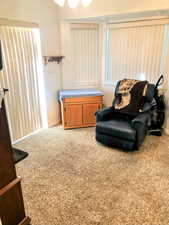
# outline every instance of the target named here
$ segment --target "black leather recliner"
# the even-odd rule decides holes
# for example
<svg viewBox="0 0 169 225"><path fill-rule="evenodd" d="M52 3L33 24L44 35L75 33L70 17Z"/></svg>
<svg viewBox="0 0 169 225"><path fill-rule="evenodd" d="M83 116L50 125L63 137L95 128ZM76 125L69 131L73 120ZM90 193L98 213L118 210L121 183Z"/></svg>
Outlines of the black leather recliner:
<svg viewBox="0 0 169 225"><path fill-rule="evenodd" d="M147 133L148 127L151 120L151 104L153 100L154 95L155 85L151 84L148 84L148 85L145 97L146 100L141 113L140 113L135 117L128 115L128 116L114 112L113 107L114 106L106 108L105 108L96 112L96 140L101 143L110 147L116 147L127 151L138 150L141 145L142 144ZM117 84L115 92L115 98L117 95L119 86L120 84L120 80Z"/></svg>

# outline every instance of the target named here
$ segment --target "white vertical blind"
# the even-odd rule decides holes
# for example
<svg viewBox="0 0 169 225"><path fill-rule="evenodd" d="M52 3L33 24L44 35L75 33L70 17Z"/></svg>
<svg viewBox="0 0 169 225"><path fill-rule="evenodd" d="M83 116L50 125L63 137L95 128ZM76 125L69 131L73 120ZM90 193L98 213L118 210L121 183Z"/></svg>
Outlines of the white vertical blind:
<svg viewBox="0 0 169 225"><path fill-rule="evenodd" d="M71 29L72 56L71 57L73 65L74 82L82 84L84 83L89 84L93 82L94 83L98 82L98 61L99 57L98 52L98 29L96 28L88 27L90 28L84 27L86 28L81 27L83 28L75 28Z"/></svg>
<svg viewBox="0 0 169 225"><path fill-rule="evenodd" d="M6 103L10 127L12 141L15 141L41 128L42 128L41 106L40 103L40 92L38 80L39 75L40 71L39 66L39 54L40 54L36 37L37 33L37 29L16 27L10 27L6 26L4 27L0 27L2 42L3 51L4 65L2 76L2 82L1 86L4 87L9 88L9 92L6 97Z"/></svg>
<svg viewBox="0 0 169 225"><path fill-rule="evenodd" d="M143 80L146 79L152 82L156 82L160 74L161 57L163 48L164 30L164 25L148 25L150 26L122 27L116 27L114 28L110 26L108 30L108 40L106 60L107 60L106 67L106 81L115 83L119 80L125 78L131 78Z"/></svg>
<svg viewBox="0 0 169 225"><path fill-rule="evenodd" d="M165 81L165 86L164 84L165 90L164 88L165 92L165 96L166 110L165 114L166 118L166 122L165 127L168 135L169 133L169 25L165 25L165 36L163 48L164 50L163 55L164 63L162 63L162 69L164 69Z"/></svg>

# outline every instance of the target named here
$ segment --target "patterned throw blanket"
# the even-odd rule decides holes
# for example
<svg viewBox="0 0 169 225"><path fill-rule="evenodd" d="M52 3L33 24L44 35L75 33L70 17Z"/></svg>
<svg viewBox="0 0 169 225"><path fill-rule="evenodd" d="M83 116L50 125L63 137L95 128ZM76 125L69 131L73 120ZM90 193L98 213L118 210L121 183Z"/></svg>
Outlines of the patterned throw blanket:
<svg viewBox="0 0 169 225"><path fill-rule="evenodd" d="M140 112L141 112L145 103L145 97L147 89L148 83L148 81L140 81L132 79L125 79L120 82L120 83L118 91L117 96L114 102L114 108L115 112L122 113L135 116Z"/></svg>

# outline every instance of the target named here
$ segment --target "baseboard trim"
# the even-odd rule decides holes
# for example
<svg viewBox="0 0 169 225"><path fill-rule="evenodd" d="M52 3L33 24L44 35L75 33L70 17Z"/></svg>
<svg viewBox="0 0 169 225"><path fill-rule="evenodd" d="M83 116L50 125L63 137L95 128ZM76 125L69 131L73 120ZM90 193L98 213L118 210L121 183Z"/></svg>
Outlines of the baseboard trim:
<svg viewBox="0 0 169 225"><path fill-rule="evenodd" d="M12 142L12 145L17 143L18 142L23 140L28 137L33 135L44 130L44 128L40 129L39 129L23 137L18 139L18 140ZM56 126L62 123L61 122L59 119L58 122L57 120L55 124L49 124L48 127L49 128Z"/></svg>
<svg viewBox="0 0 169 225"><path fill-rule="evenodd" d="M17 143L18 142L23 140L28 137L33 135L45 129L42 128L40 129L39 129L27 135L16 140L12 142L12 145Z"/></svg>
<svg viewBox="0 0 169 225"><path fill-rule="evenodd" d="M55 124L49 124L48 127L51 128L61 124L61 121L59 120L57 120Z"/></svg>
<svg viewBox="0 0 169 225"><path fill-rule="evenodd" d="M169 135L169 129L165 128L164 129L164 133L167 135Z"/></svg>

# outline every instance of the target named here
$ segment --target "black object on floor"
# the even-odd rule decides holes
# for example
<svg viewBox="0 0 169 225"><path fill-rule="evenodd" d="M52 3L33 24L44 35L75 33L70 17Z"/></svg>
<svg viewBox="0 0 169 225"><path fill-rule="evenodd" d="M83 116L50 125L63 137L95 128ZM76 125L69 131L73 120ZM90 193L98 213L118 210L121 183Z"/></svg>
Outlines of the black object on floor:
<svg viewBox="0 0 169 225"><path fill-rule="evenodd" d="M14 162L15 164L26 158L28 155L28 153L18 149L14 148L11 150L13 150L13 154Z"/></svg>

